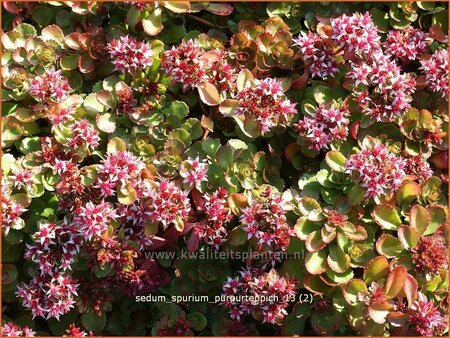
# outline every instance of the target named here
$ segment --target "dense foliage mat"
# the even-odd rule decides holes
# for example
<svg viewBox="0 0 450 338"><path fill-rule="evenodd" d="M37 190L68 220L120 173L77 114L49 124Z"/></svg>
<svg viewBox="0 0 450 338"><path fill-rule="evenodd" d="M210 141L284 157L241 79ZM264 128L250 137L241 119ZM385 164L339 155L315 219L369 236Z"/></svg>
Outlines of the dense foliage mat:
<svg viewBox="0 0 450 338"><path fill-rule="evenodd" d="M445 2L365 3L315 3L59 2L3 2L2 69L2 335L57 335L441 335L447 333L448 103L448 8Z"/></svg>

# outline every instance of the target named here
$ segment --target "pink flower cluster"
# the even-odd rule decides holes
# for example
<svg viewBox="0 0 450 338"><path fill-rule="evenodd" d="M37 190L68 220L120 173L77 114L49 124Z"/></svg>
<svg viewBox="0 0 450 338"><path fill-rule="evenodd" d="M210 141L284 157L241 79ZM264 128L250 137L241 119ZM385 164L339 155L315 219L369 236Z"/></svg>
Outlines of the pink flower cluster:
<svg viewBox="0 0 450 338"><path fill-rule="evenodd" d="M288 225L286 216L287 208L287 202L283 200L282 196L277 193L273 192L268 188L262 193L259 198L253 198L249 200L249 206L244 209L240 218L241 223L244 225L243 230L247 232L249 239L256 238L261 248L265 245L272 249L279 249L284 250L288 247L290 240L290 236L294 234L292 228Z"/></svg>
<svg viewBox="0 0 450 338"><path fill-rule="evenodd" d="M196 87L201 83L207 80L204 60L200 57L205 53L198 44L192 40L184 41L178 46L173 46L171 50L164 52L161 65L168 75L172 76L175 81L182 83L185 90L191 87Z"/></svg>
<svg viewBox="0 0 450 338"><path fill-rule="evenodd" d="M349 117L349 112L345 104L338 107L334 104L330 104L328 105L320 105L316 109L315 113L313 117L305 117L300 121L298 123L298 131L307 138L309 144L309 148L312 149L320 150L324 148L328 148L333 141L341 141L345 140L348 134Z"/></svg>
<svg viewBox="0 0 450 338"><path fill-rule="evenodd" d="M199 187L202 182L207 181L207 174L209 166L204 159L202 162L198 157L194 159L189 158L184 162L180 171L180 177L184 178L183 183L184 183L192 187L192 186Z"/></svg>
<svg viewBox="0 0 450 338"><path fill-rule="evenodd" d="M34 337L36 334L36 332L28 327L29 326L21 327L16 325L12 322L8 323L5 323L1 328L1 336L4 337Z"/></svg>
<svg viewBox="0 0 450 338"><path fill-rule="evenodd" d="M100 189L102 196L106 197L115 195L116 184L120 183L124 187L127 183L137 188L138 184L136 183L140 182L140 173L143 168L145 168L145 164L133 154L127 151L120 151L113 153L108 153L106 159L97 167L98 174L95 187Z"/></svg>
<svg viewBox="0 0 450 338"><path fill-rule="evenodd" d="M99 144L100 138L99 133L90 122L86 119L82 119L74 122L71 126L72 135L67 144L70 148L74 149L78 149L81 147L91 148L93 151Z"/></svg>
<svg viewBox="0 0 450 338"><path fill-rule="evenodd" d="M109 202L102 202L98 204L94 204L91 200L85 206L80 208L80 210L74 217L73 221L79 228L79 230L85 238L89 240L96 236L100 236L108 227L111 222L115 220L118 216L115 210Z"/></svg>
<svg viewBox="0 0 450 338"><path fill-rule="evenodd" d="M239 102L235 112L248 118L253 118L260 124L260 129L263 134L269 132L271 128L281 124L285 124L289 123L293 116L297 115L296 104L291 102L285 97L281 82L275 79L267 78L263 80L255 80L255 86L249 87L237 93L235 99Z"/></svg>
<svg viewBox="0 0 450 338"><path fill-rule="evenodd" d="M236 86L236 82L238 73L236 68L232 67L227 61L227 54L223 49L216 52L217 60L213 60L208 63L208 67L207 71L208 81L217 87L220 93L224 92L229 93L234 92Z"/></svg>
<svg viewBox="0 0 450 338"><path fill-rule="evenodd" d="M234 91L237 75L236 69L226 62L226 52L222 49L205 52L197 42L193 40L188 41L183 41L179 46L173 46L171 50L164 52L161 64L167 74L173 77L175 81L183 84L183 89L186 90L197 87L204 82L209 82L215 85L219 92L230 92Z"/></svg>
<svg viewBox="0 0 450 338"><path fill-rule="evenodd" d="M5 195L5 191L2 191L2 196L1 200L2 210L1 219L2 229L5 235L7 235L12 227L13 229L22 227L23 220L21 219L20 215L28 210L11 198Z"/></svg>
<svg viewBox="0 0 450 338"><path fill-rule="evenodd" d="M426 42L427 34L419 29L416 29L411 26L405 28L400 30L391 30L388 34L385 42L384 43L384 48L387 54L388 54L399 60L405 61L408 60L415 60L419 58L422 54L426 52L428 48Z"/></svg>
<svg viewBox="0 0 450 338"><path fill-rule="evenodd" d="M136 241L139 243L141 249L143 249L147 246L152 244L151 239L144 233L145 227L148 223L151 213L145 204L139 200L129 205L119 204L117 208L117 213L120 217L122 221L122 228L124 232L124 239Z"/></svg>
<svg viewBox="0 0 450 338"><path fill-rule="evenodd" d="M430 165L427 161L427 159L420 155L416 156L408 157L406 159L406 164L405 171L407 175L411 175L416 177L419 182L423 183L433 175L433 171Z"/></svg>
<svg viewBox="0 0 450 338"><path fill-rule="evenodd" d="M225 300L223 304L230 309L230 317L235 320L241 320L243 315L247 315L253 312L261 314L263 318L263 322L271 323L275 323L283 319L287 313L286 308L291 300L295 297L295 282L280 276L273 268L269 273L264 273L263 271L250 268L242 269L239 276L232 278L230 276L224 285L222 297L225 296Z"/></svg>
<svg viewBox="0 0 450 338"><path fill-rule="evenodd" d="M32 184L33 184L33 172L29 169L23 168L13 167L12 166L11 171L13 175L9 176L9 180L10 180L13 187L17 189L27 188L28 187Z"/></svg>
<svg viewBox="0 0 450 338"><path fill-rule="evenodd" d="M363 146L359 153L351 155L345 164L345 169L347 173L356 175L359 179L361 187L366 188L366 197L379 197L392 191L398 190L402 183L403 179L406 175L405 171L406 161L401 157L389 152L388 148L382 144L377 144L373 146Z"/></svg>
<svg viewBox="0 0 450 338"><path fill-rule="evenodd" d="M227 206L228 191L221 187L212 194L211 195L207 194L204 195L205 202L204 207L204 215L205 213L204 221L198 223L195 230L199 237L203 239L207 244L213 246L217 249L226 241L227 230L225 226L233 217Z"/></svg>
<svg viewBox="0 0 450 338"><path fill-rule="evenodd" d="M74 337L83 337L87 336L87 333L80 328L73 324L74 323L70 324L66 331L67 335L63 335L65 336ZM90 334L91 337L93 335L91 331Z"/></svg>
<svg viewBox="0 0 450 338"><path fill-rule="evenodd" d="M149 215L152 222L157 222L162 224L165 230L171 224L178 224L184 221L184 220L189 214L191 208L188 193L177 187L172 181L163 180L159 182L155 182L155 187L151 188L148 193L148 199L147 203L149 210Z"/></svg>
<svg viewBox="0 0 450 338"><path fill-rule="evenodd" d="M447 326L447 318L443 315L440 312L432 302L427 299L423 293L419 292L418 299L414 303L411 308L413 312L409 318L409 322L413 327L415 329L416 333L422 336L439 336L443 334Z"/></svg>
<svg viewBox="0 0 450 338"><path fill-rule="evenodd" d="M113 60L112 62L115 66L115 70L121 71L123 74L128 73L132 74L139 70L145 69L153 64L152 53L151 47L149 43L140 41L129 35L121 36L120 39L114 39L108 44L106 48Z"/></svg>
<svg viewBox="0 0 450 338"><path fill-rule="evenodd" d="M295 39L293 39L294 45L298 46L303 56L304 61L310 64L309 67L312 77L317 77L325 79L329 76L334 76L338 71L338 62L333 51L333 46L328 43L325 39L318 34L309 31L307 34L302 33Z"/></svg>
<svg viewBox="0 0 450 338"><path fill-rule="evenodd" d="M397 118L402 116L409 107L412 100L411 96L415 91L416 80L408 74L400 74L400 67L387 56L380 53L363 61L357 62L351 64L351 69L347 75L350 79L354 80L355 88L354 94L358 102L364 113L372 117L378 121L391 122Z"/></svg>
<svg viewBox="0 0 450 338"><path fill-rule="evenodd" d="M18 287L17 296L23 299L23 306L31 311L33 318L37 316L41 316L47 319L52 318L59 319L60 316L70 311L70 309L76 304L74 298L77 294L78 283L69 276L65 276L58 272L52 274L38 275L31 280L29 284L24 284Z"/></svg>
<svg viewBox="0 0 450 338"><path fill-rule="evenodd" d="M343 15L331 20L332 31L331 36L332 41L338 44L340 47L349 52L353 52L359 56L368 55L380 52L380 38L377 27L372 20L370 13L366 12L365 14L355 13L351 16Z"/></svg>
<svg viewBox="0 0 450 338"><path fill-rule="evenodd" d="M35 242L31 245L27 244L27 248L24 257L38 263L38 267L42 275L47 274L51 274L58 271L63 271L70 269L75 260L75 256L79 253L81 246L84 242L84 238L75 224L71 223L69 225L66 221L60 224L54 223L40 223L38 231L33 236Z"/></svg>
<svg viewBox="0 0 450 338"><path fill-rule="evenodd" d="M443 49L436 52L427 60L421 61L421 68L425 74L426 78L426 82L433 92L437 92L441 94L443 98L448 98L449 93L448 84L449 71L448 60L448 49Z"/></svg>
<svg viewBox="0 0 450 338"><path fill-rule="evenodd" d="M40 102L60 102L68 97L72 89L69 84L68 79L61 75L61 70L57 71L53 68L48 71L42 75L38 76L31 80L29 93Z"/></svg>

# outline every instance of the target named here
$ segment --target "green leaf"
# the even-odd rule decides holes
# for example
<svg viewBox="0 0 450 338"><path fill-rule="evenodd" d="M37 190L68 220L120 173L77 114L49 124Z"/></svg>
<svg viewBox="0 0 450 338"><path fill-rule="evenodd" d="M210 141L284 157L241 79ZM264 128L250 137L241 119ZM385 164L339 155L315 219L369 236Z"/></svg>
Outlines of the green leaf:
<svg viewBox="0 0 450 338"><path fill-rule="evenodd" d="M96 333L102 331L106 324L107 320L106 314L104 313L103 312L101 316L98 316L94 313L84 313L81 317L81 322L85 329L89 331L92 331Z"/></svg>
<svg viewBox="0 0 450 338"><path fill-rule="evenodd" d="M205 317L202 313L198 312L193 312L195 313L190 313L186 315L186 319L189 323L190 328L191 328L197 331L201 331L206 327L207 321Z"/></svg>
<svg viewBox="0 0 450 338"><path fill-rule="evenodd" d="M97 127L102 131L108 133L113 133L116 129L116 124L115 119L113 115L109 113L106 113L102 114L97 114L96 119Z"/></svg>
<svg viewBox="0 0 450 338"><path fill-rule="evenodd" d="M171 125L176 126L180 126L183 121L189 113L189 108L185 102L179 101L175 101L170 104L170 106L162 110L162 112L166 117L167 115L167 120Z"/></svg>
<svg viewBox="0 0 450 338"><path fill-rule="evenodd" d="M419 205L416 205L411 209L409 217L410 226L418 230L419 235L423 234L430 224L431 219L430 215L427 210L423 207Z"/></svg>
<svg viewBox="0 0 450 338"><path fill-rule="evenodd" d="M323 273L327 270L327 256L326 252L322 250L322 251L313 252L313 253L309 252L306 254L305 259L305 266L308 272L313 275L317 275Z"/></svg>
<svg viewBox="0 0 450 338"><path fill-rule="evenodd" d="M398 238L393 236L389 234L384 234L377 240L376 245L377 251L384 256L388 258L391 258L398 257L400 253L404 250L404 248L401 242Z"/></svg>
<svg viewBox="0 0 450 338"><path fill-rule="evenodd" d="M365 292L367 291L367 287L364 281L360 279L353 279L346 283L343 288L343 294L346 301L351 305L358 303L359 299L359 293L361 292Z"/></svg>
<svg viewBox="0 0 450 338"><path fill-rule="evenodd" d="M64 70L74 70L78 68L78 63L79 55L77 54L65 54L61 57L60 62L61 68Z"/></svg>
<svg viewBox="0 0 450 338"><path fill-rule="evenodd" d="M396 207L391 206L382 204L383 205L376 205L372 211L372 215L376 223L380 225L382 229L391 230L396 230L401 223L402 223Z"/></svg>
<svg viewBox="0 0 450 338"><path fill-rule="evenodd" d="M371 260L367 265L364 272L364 280L366 284L370 284L371 282L376 281L379 279L385 278L389 275L390 267L386 257L382 256L378 256Z"/></svg>
<svg viewBox="0 0 450 338"><path fill-rule="evenodd" d="M397 204L401 206L406 206L411 205L412 202L420 195L421 189L420 185L414 182L405 182L397 192L396 195Z"/></svg>
<svg viewBox="0 0 450 338"><path fill-rule="evenodd" d="M338 273L343 273L348 270L350 262L350 256L345 253L339 246L335 245L330 245L328 246L329 254L327 258L327 262L330 268L334 271Z"/></svg>
<svg viewBox="0 0 450 338"><path fill-rule="evenodd" d="M220 96L219 92L216 87L212 84L208 82L204 82L198 86L198 90L200 97L201 100L206 104L211 106L215 106L219 104L220 102Z"/></svg>
<svg viewBox="0 0 450 338"><path fill-rule="evenodd" d="M40 6L33 10L32 18L38 25L43 26L48 25L52 20L55 14L51 8L47 6Z"/></svg>
<svg viewBox="0 0 450 338"><path fill-rule="evenodd" d="M108 143L107 148L107 152L110 153L115 153L121 151L126 151L126 145L124 141L118 137L113 137Z"/></svg>
<svg viewBox="0 0 450 338"><path fill-rule="evenodd" d="M375 24L381 32L387 32L389 28L389 16L387 12L380 10L376 8L373 8L370 12L372 16L372 19Z"/></svg>
<svg viewBox="0 0 450 338"><path fill-rule="evenodd" d="M298 207L300 211L303 215L307 217L308 220L313 221L319 221L323 219L323 216L322 209L319 202L317 202L314 198L308 197L303 197L299 200L298 205Z"/></svg>
<svg viewBox="0 0 450 338"><path fill-rule="evenodd" d="M17 146L20 151L24 154L32 153L41 149L41 146L40 137L35 136L37 137L27 137L21 140Z"/></svg>
<svg viewBox="0 0 450 338"><path fill-rule="evenodd" d="M214 159L217 152L221 144L219 139L207 139L201 142L201 146L204 152L212 159Z"/></svg>
<svg viewBox="0 0 450 338"><path fill-rule="evenodd" d="M325 160L329 167L334 170L339 172L343 172L345 171L345 167L346 159L344 155L341 152L337 151L328 151L325 157Z"/></svg>

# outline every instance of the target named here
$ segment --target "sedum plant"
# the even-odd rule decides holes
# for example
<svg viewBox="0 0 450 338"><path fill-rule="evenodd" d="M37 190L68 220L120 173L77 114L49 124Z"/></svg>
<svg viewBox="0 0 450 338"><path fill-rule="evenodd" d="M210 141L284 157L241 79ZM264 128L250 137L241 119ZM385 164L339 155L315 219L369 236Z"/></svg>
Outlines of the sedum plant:
<svg viewBox="0 0 450 338"><path fill-rule="evenodd" d="M2 121L1 128L2 336L316 336L440 336L448 334L448 20L448 4L444 2L248 2L215 3L178 1L66 2L21 2L2 3Z"/></svg>

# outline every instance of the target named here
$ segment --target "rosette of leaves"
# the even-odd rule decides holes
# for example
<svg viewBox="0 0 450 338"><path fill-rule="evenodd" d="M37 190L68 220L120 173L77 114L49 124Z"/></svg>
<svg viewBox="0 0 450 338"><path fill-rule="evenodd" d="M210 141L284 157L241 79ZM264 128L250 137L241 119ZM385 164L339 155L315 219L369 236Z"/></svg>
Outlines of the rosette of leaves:
<svg viewBox="0 0 450 338"><path fill-rule="evenodd" d="M294 52L290 47L292 44L292 35L287 24L278 16L274 16L264 21L260 26L255 21L247 20L240 21L238 25L238 32L231 38L229 52L229 56L232 64L236 64L243 68L246 68L253 72L260 71L267 71L272 68L291 69L294 64Z"/></svg>
<svg viewBox="0 0 450 338"><path fill-rule="evenodd" d="M296 335L305 335L310 332L304 332L305 330L306 323L310 324L314 334L323 335L323 336L335 334L342 326L342 324L345 320L342 304L342 298L332 292L327 293L319 296L313 296L313 294L301 294L313 297L312 299L308 299L305 301L300 301L296 303L291 313L284 320L282 329L283 335L287 335L291 336Z"/></svg>
<svg viewBox="0 0 450 338"><path fill-rule="evenodd" d="M204 295L212 297L221 293L223 283L231 273L228 260L207 257L208 252L197 251L198 258L181 257L174 262L173 266L177 277L172 280L170 293L172 296ZM192 302L187 304L193 309L206 310L208 303L202 303ZM204 253L204 257L200 256Z"/></svg>
<svg viewBox="0 0 450 338"><path fill-rule="evenodd" d="M158 319L153 325L151 332L153 336L184 335L193 335L194 331L202 331L206 326L207 320L201 312L193 312L187 313L179 306L175 304L166 304L158 303L154 305L153 304L151 312L153 317Z"/></svg>
<svg viewBox="0 0 450 338"><path fill-rule="evenodd" d="M179 24L175 14L192 13L198 12L202 10L206 10L216 15L227 16L233 12L233 6L226 4L215 4L203 2L195 3L191 3L187 1L161 1L150 3L143 3L139 6L130 6L126 15L126 22L134 29L138 29L138 27L142 27L145 33L151 36L161 34L165 36L165 42L174 42L182 38L187 33L183 23Z"/></svg>
<svg viewBox="0 0 450 338"><path fill-rule="evenodd" d="M434 148L441 149L443 148L442 141L447 135L443 128L443 122L440 117L436 117L429 111L425 109L419 110L413 108L407 111L400 125L400 131L405 137L405 152L409 155L413 156L422 155L428 158L432 153Z"/></svg>
<svg viewBox="0 0 450 338"><path fill-rule="evenodd" d="M256 186L257 178L261 174L257 172L257 165L256 158L257 150L254 144L247 144L240 140L236 139L230 139L225 145L218 147L215 151L212 149L207 149L208 151L213 150L209 154L213 163L210 164L208 172L208 182L211 187L226 187L229 192L238 192L251 189ZM206 149L209 144L205 144Z"/></svg>
<svg viewBox="0 0 450 338"><path fill-rule="evenodd" d="M73 32L64 37L64 41L67 48L60 60L60 65L63 70L73 70L78 69L82 74L87 74L101 70L105 70L107 58L105 58L106 38L103 27L91 26L84 32Z"/></svg>
<svg viewBox="0 0 450 338"><path fill-rule="evenodd" d="M185 145L180 141L175 139L171 139L166 141L164 145L164 149L156 153L153 163L154 166L159 173L165 177L172 178L178 176L184 156L185 149Z"/></svg>
<svg viewBox="0 0 450 338"><path fill-rule="evenodd" d="M5 54L8 63L14 63L23 67L29 67L48 68L55 64L59 58L64 47L64 36L62 31L57 25L50 25L42 29L40 37L36 35L36 31L33 26L24 23L18 26L13 30L4 35L2 39L4 49L6 49Z"/></svg>
<svg viewBox="0 0 450 338"><path fill-rule="evenodd" d="M448 21L445 19L448 15L448 10L444 7L435 2L428 2L420 1L422 2L410 3L393 3L389 5L388 18L387 15L382 17L380 11L376 12L378 19L382 24L381 26L382 31L386 31L383 29L387 24L395 29L402 29L414 22L418 20L423 25L430 25L428 18L431 16L431 25L440 25L443 31L448 31Z"/></svg>
<svg viewBox="0 0 450 338"><path fill-rule="evenodd" d="M305 257L305 265L306 269L310 274L315 275L326 274L325 279L329 279L333 283L340 284L348 280L353 277L351 258L348 252L349 243L366 240L368 236L366 229L360 225L356 225L351 221L358 222L359 220L358 213L354 210L349 209L333 210L323 210L319 203L314 199L310 197L302 197L298 201L295 211L302 216L297 220L294 229L298 238L305 242L305 247L308 252Z"/></svg>
<svg viewBox="0 0 450 338"><path fill-rule="evenodd" d="M387 233L382 234L378 239L376 243L376 248L379 254L390 259L394 259L395 265L404 265L410 271L417 271L414 275L422 286L422 290L431 291L435 291L437 286L445 282L446 265L442 263L442 259L438 256L446 253L446 249L444 252L434 252L435 258L439 265L433 263L432 270L424 269L420 271L415 268L416 262L413 258L414 254L417 250L420 241L428 241L432 243L438 241L445 243L444 236L442 230L447 221L447 210L442 206L438 204L427 205L426 207L415 204L410 210L408 214L408 222L402 222L401 212L398 207L385 204L375 206L372 212L373 218L382 229L397 231L397 237Z"/></svg>
<svg viewBox="0 0 450 338"><path fill-rule="evenodd" d="M408 308L412 306L418 295L418 283L414 277L408 273L407 269L402 265L391 269L388 260L382 256L378 256L370 261L366 266L364 270L364 274L362 279L352 279L345 284L342 291L345 299L348 304L348 317L350 325L357 331L364 335L384 335L388 323L390 328L400 327L406 323L408 319L408 315L403 312L398 310L397 304L403 304Z"/></svg>

